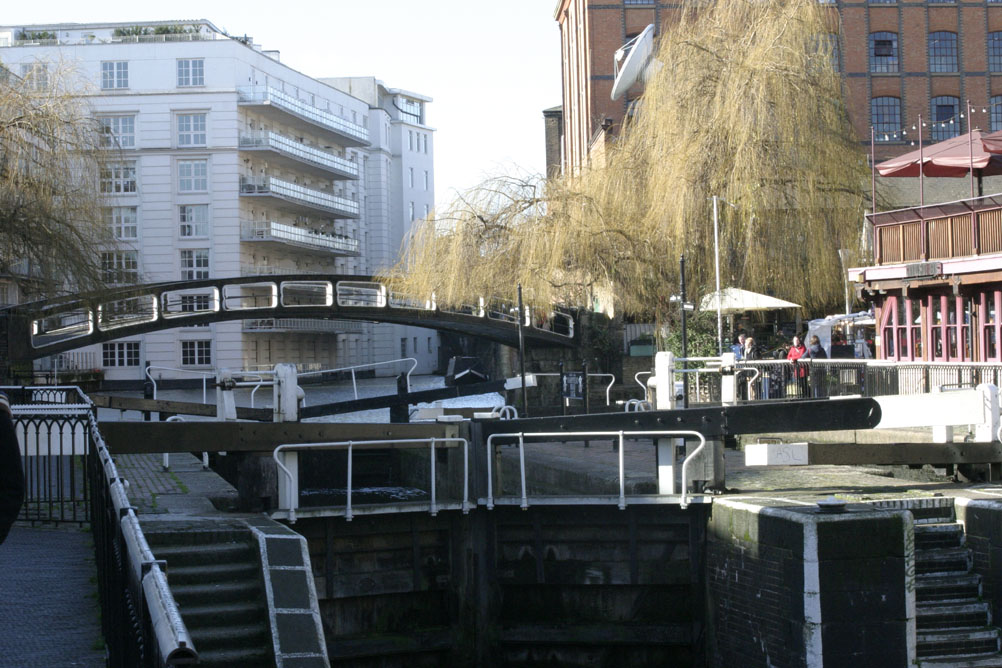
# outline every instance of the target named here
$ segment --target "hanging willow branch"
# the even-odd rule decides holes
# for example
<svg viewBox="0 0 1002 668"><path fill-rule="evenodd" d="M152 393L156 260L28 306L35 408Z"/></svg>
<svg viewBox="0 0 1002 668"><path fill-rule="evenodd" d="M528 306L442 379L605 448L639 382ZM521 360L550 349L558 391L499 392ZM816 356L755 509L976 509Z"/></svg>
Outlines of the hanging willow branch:
<svg viewBox="0 0 1002 668"><path fill-rule="evenodd" d="M864 158L851 128L843 99L842 80L831 63L829 14L814 0L718 0L684 14L661 35L657 70L602 166L593 166L580 175L542 182L503 178L475 188L415 232L402 263L392 273L400 289L420 295L435 291L439 304L461 303L476 294L510 293L521 282L534 302L586 304L596 289L610 289L622 310L660 317L678 283L678 256L684 252L690 260L690 285L697 296L713 290L714 252L711 197L717 194L735 206L720 206L721 284L774 294L818 312L842 302L843 284L838 249L857 246L867 172Z"/></svg>

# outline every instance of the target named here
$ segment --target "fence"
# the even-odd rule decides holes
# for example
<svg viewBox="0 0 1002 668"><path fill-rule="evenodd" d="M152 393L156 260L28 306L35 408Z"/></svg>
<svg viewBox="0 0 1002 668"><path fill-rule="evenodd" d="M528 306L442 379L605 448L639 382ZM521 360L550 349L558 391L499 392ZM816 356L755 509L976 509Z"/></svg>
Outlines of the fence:
<svg viewBox="0 0 1002 668"><path fill-rule="evenodd" d="M738 398L742 400L762 400L820 398L857 395L867 397L902 394L924 394L939 388L972 388L984 382L998 385L1002 382L1002 365L987 363L948 363L922 362L906 363L864 360L825 359L821 360L801 360L795 363L784 360L739 362L736 370L737 376ZM714 403L721 401L719 364L684 361L690 375L689 390L689 404Z"/></svg>

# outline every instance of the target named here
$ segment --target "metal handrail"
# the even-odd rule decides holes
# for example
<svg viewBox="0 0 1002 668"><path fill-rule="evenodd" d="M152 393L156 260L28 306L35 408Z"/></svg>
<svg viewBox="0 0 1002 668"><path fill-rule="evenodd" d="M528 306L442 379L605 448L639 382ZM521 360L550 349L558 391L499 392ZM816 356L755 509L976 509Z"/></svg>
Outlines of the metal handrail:
<svg viewBox="0 0 1002 668"><path fill-rule="evenodd" d="M157 382L149 372L153 369L172 371L183 373L197 374L202 376L203 403L207 403L207 378L216 376L215 372L210 372L160 366L147 366L144 373L151 382L153 386L153 399L157 399L157 393L158 389Z"/></svg>
<svg viewBox="0 0 1002 668"><path fill-rule="evenodd" d="M432 517L437 515L435 448L437 444L452 443L461 443L463 447L463 490L462 513L469 513L469 444L467 439L459 437L432 437L419 439L371 440L351 440L347 441L282 444L274 449L273 458L279 469L288 481L288 521L293 524L296 520L295 510L298 505L298 496L293 488L295 480L291 472L279 457L280 452L293 449L347 449L347 485L345 519L350 522L353 518L351 499L352 493L352 466L354 445L398 445L403 444L415 447L425 444L430 444L430 474L431 482L429 511Z"/></svg>
<svg viewBox="0 0 1002 668"><path fill-rule="evenodd" d="M646 384L640 381L640 376L645 375L649 376L654 374L650 371L640 371L635 374L634 378L636 383L641 386L644 392L644 401L650 402L649 389Z"/></svg>
<svg viewBox="0 0 1002 668"><path fill-rule="evenodd" d="M410 378L418 363L417 358L407 357L392 360L355 365L345 367L330 369L325 369L300 373L299 377L337 373L346 371L350 371L351 375L354 393L354 398L359 399L358 394L355 370L363 368L374 367L393 364L400 362L408 361L412 363L410 368L406 374L406 383L408 394L411 390Z"/></svg>
<svg viewBox="0 0 1002 668"><path fill-rule="evenodd" d="M616 381L615 375L610 373L588 373L587 377L604 377L611 378L611 380L605 389L606 406L611 405L610 396L610 391ZM562 374L555 372L547 372L545 373L533 372L533 375L537 377L558 377Z"/></svg>
<svg viewBox="0 0 1002 668"><path fill-rule="evenodd" d="M560 440L568 440L572 437L584 438L605 437L618 438L619 494L618 508L626 509L624 458L624 438L652 437L663 438L667 437L690 436L697 437L701 444L683 460L680 504L683 509L687 507L687 484L686 473L688 463L705 448L706 440L701 433L689 430L641 431L621 431L546 432L526 432L494 433L487 438L487 509L494 509L492 463L494 442L496 438L518 438L521 487L521 498L520 507L524 510L528 508L527 484L526 480L524 446L525 438L554 438Z"/></svg>

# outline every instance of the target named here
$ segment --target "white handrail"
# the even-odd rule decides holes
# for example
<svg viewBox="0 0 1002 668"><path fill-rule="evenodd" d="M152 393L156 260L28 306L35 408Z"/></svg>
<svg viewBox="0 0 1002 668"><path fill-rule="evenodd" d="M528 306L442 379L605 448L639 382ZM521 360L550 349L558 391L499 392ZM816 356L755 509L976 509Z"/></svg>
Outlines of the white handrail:
<svg viewBox="0 0 1002 668"><path fill-rule="evenodd" d="M297 449L346 449L348 457L347 466L347 486L345 516L346 521L351 521L353 517L351 501L352 493L352 457L354 445L392 445L407 444L417 448L424 444L431 444L431 501L428 508L432 516L438 515L435 474L435 445L446 443L461 443L463 450L463 490L462 511L465 515L470 511L469 496L469 444L467 439L458 437L432 437L412 439L356 440L329 442L295 443L278 445L273 452L273 458L279 469L288 481L287 490L288 521L293 524L296 520L295 511L298 506L298 499L294 491L295 478L279 456L282 451Z"/></svg>
<svg viewBox="0 0 1002 668"><path fill-rule="evenodd" d="M528 508L524 453L524 437L537 438L554 438L560 440L567 440L571 437L613 437L619 440L618 456L619 462L619 509L626 509L623 443L625 438L650 437L694 436L700 440L700 445L683 461L680 506L684 509L688 506L686 479L687 466L692 458L704 448L707 440L700 432L687 430L640 431L620 431L549 432L525 432L495 433L490 435L487 440L487 509L494 509L492 470L492 457L495 438L518 438L521 484L521 500L520 507L524 510Z"/></svg>
<svg viewBox="0 0 1002 668"><path fill-rule="evenodd" d="M645 375L649 376L654 374L650 371L640 371L635 374L634 378L636 383L641 386L644 392L644 401L650 402L649 389L646 384L640 381L640 376Z"/></svg>
<svg viewBox="0 0 1002 668"><path fill-rule="evenodd" d="M588 373L587 377L604 377L611 378L611 380L605 389L606 404L607 406L611 405L610 398L610 391L616 380L615 375L610 373ZM535 373L532 374L537 377L559 377L561 374L557 372Z"/></svg>
<svg viewBox="0 0 1002 668"><path fill-rule="evenodd" d="M313 371L300 373L299 377L328 374L349 371L351 372L352 381L355 399L358 399L357 385L355 371L357 369L393 364L406 361L412 362L410 368L406 374L407 392L411 391L410 377L412 373L416 368L418 361L412 357L405 357L392 360L355 365L346 367Z"/></svg>
<svg viewBox="0 0 1002 668"><path fill-rule="evenodd" d="M153 388L153 399L157 399L157 392L158 388L157 383L150 373L150 370L155 369L173 371L184 373L198 374L202 376L203 403L207 403L207 386L206 382L207 378L216 376L215 371L209 372L168 367L160 366L148 366L145 370L145 375L152 382Z"/></svg>

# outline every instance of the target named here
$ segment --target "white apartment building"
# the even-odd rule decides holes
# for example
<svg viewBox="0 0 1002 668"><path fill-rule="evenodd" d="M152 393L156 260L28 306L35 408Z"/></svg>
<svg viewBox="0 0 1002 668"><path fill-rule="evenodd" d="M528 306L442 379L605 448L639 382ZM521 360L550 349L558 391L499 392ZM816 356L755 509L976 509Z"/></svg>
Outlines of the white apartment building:
<svg viewBox="0 0 1002 668"><path fill-rule="evenodd" d="M121 246L95 250L109 278L117 282L153 282L292 273L371 275L395 263L412 222L426 215L433 205L433 130L425 124L427 97L386 88L373 79L317 80L282 64L277 51L266 51L245 37L232 39L208 21L178 21L0 26L0 61L14 73L39 77L69 64L81 80L81 91L108 135L109 150L117 151L115 162L94 180L107 199L106 218ZM405 357L418 359L417 373L430 373L437 364L438 335L433 330L345 320L249 319L147 334L84 349L110 380L138 380L147 362L163 377L194 377L217 368L256 368L287 361L317 368L335 368Z"/></svg>

